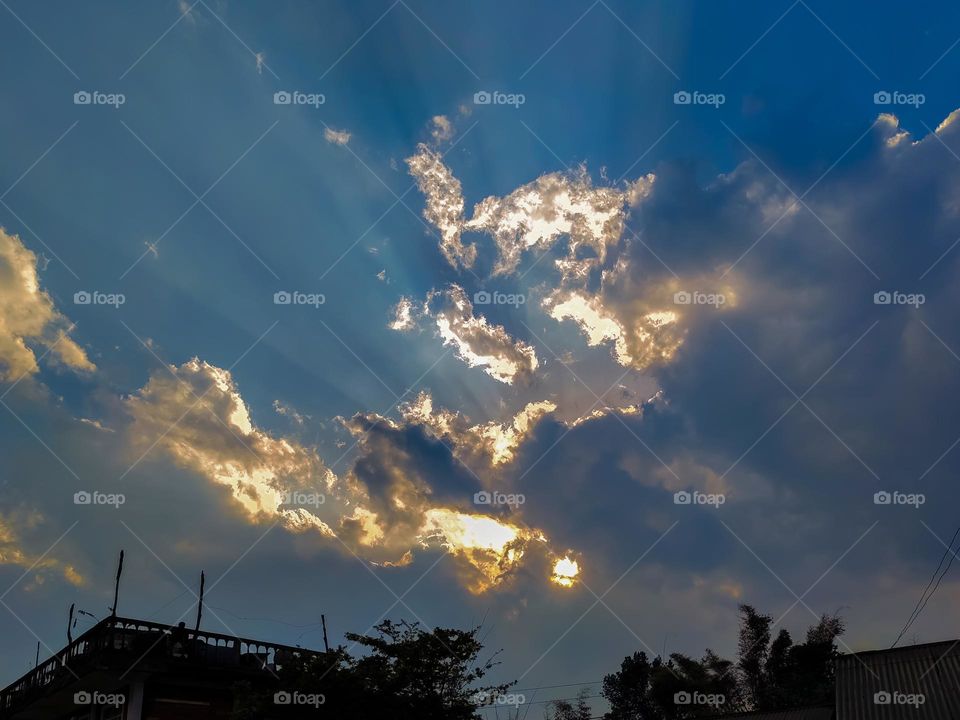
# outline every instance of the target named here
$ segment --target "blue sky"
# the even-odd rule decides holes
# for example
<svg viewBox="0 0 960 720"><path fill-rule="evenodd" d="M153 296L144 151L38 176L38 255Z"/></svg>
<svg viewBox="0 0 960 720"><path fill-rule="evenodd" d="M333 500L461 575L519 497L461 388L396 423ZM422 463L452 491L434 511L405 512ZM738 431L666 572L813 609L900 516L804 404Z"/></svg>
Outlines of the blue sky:
<svg viewBox="0 0 960 720"><path fill-rule="evenodd" d="M189 590L202 568L213 578L211 628L316 646L319 611L330 617L335 641L388 615L460 627L485 618L492 647L504 647L502 677L525 687L598 680L631 651L734 652L736 603L751 601L799 632L819 613L843 608L854 650L892 643L953 533L958 413L947 399L958 389L960 340L955 324L960 136L955 123L958 9L939 3L865 8L816 2L301 3L175 2L115 4L7 1L0 10L0 46L10 69L0 81L0 393L0 582L1 674L10 681L26 669L38 639L49 652L63 645L63 616L70 602L103 616L117 550L128 550L122 612L173 622L194 603ZM909 634L925 641L953 637L956 585L949 576ZM77 491L124 494L123 506L76 505ZM524 497L522 505L477 505L472 495L483 490ZM923 496L924 503L875 505L877 491ZM678 506L676 491L723 499L722 505ZM323 494L323 506L290 507L290 493ZM277 92L322 96L315 104L276 104ZM276 304L278 291L324 298L314 304ZM480 91L522 97L522 102L477 104ZM76 302L83 291L121 304ZM481 304L482 290L514 301Z"/></svg>

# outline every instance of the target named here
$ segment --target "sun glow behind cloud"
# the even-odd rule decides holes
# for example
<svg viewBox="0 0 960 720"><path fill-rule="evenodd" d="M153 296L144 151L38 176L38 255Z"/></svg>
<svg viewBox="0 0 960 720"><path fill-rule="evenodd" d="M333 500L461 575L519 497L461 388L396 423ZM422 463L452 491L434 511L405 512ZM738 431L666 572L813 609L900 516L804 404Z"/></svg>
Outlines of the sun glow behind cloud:
<svg viewBox="0 0 960 720"><path fill-rule="evenodd" d="M554 565L551 577L551 581L564 588L569 588L573 586L580 572L579 563L576 561L566 556L557 560Z"/></svg>
<svg viewBox="0 0 960 720"><path fill-rule="evenodd" d="M467 588L474 593L481 593L501 583L512 571L516 570L527 552L533 550L548 551L548 539L540 530L522 527L484 515L473 515L445 508L436 508L427 511L421 542L437 541L450 552L466 557L476 571L475 576L468 581ZM551 581L563 588L571 588L579 571L577 562L565 557L554 562Z"/></svg>

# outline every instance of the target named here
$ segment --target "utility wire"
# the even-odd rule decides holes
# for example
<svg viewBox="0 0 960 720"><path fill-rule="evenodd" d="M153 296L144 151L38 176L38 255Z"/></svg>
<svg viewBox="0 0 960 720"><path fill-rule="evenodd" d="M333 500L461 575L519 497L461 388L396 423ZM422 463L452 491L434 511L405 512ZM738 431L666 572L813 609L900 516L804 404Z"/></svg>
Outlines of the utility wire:
<svg viewBox="0 0 960 720"><path fill-rule="evenodd" d="M279 624L299 629L317 627L321 626L321 622L305 624L295 624L270 618L245 617L236 614L231 611L221 607L214 606L208 603L205 603L206 606L230 615L240 620L256 622L267 622Z"/></svg>
<svg viewBox="0 0 960 720"><path fill-rule="evenodd" d="M566 687L572 687L585 685L598 684L602 683L602 679L597 681L593 681L577 682L543 686L519 688L511 688L511 692L522 691L527 691L545 689L550 689Z"/></svg>
<svg viewBox="0 0 960 720"><path fill-rule="evenodd" d="M149 620L155 616L189 592L191 590L185 589L178 595L172 599L156 610L150 613L146 617L146 619Z"/></svg>
<svg viewBox="0 0 960 720"><path fill-rule="evenodd" d="M523 706L527 706L541 704L547 704L557 702L574 700L585 699L593 699L603 697L599 694L594 695L578 696L562 698L555 698L551 699L527 702L522 703ZM488 709L496 709L497 705L486 705L480 707L481 710Z"/></svg>
<svg viewBox="0 0 960 720"><path fill-rule="evenodd" d="M950 568L956 555L952 550L955 541L960 533L960 527L959 525L949 544L946 548L941 558L926 587L917 602L907 621L894 642L891 646L891 648L895 647L909 628L916 620L925 608L930 599L939 587L942 580L946 573ZM952 555L946 567L938 578L937 575L946 559L948 554ZM935 585L931 591L931 585ZM936 585L933 584L936 578Z"/></svg>

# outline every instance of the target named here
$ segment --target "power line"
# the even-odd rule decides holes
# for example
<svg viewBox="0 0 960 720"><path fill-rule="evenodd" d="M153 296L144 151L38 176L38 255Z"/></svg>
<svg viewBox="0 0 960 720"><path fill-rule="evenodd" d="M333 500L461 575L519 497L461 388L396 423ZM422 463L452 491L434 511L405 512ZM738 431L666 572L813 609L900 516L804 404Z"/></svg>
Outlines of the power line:
<svg viewBox="0 0 960 720"><path fill-rule="evenodd" d="M941 558L926 587L917 602L907 621L894 642L890 648L894 648L909 628L919 617L925 608L930 599L939 587L942 580L945 575L950 568L957 554L952 551L953 545L960 533L960 526L958 526L949 544L946 548ZM952 555L944 571L937 577L948 554ZM931 591L931 585L935 585ZM936 578L936 585L933 584Z"/></svg>
<svg viewBox="0 0 960 720"><path fill-rule="evenodd" d="M577 682L543 686L518 688L515 689L511 688L511 691L528 691L544 689L550 689L566 687L572 687L585 685L598 684L602 683L602 679L597 681L593 681Z"/></svg>
<svg viewBox="0 0 960 720"><path fill-rule="evenodd" d="M267 622L279 624L299 629L306 628L318 627L322 624L320 622L305 624L295 624L271 618L244 617L236 614L231 611L224 608L211 605L207 602L206 606L225 613L241 620L255 622Z"/></svg>
<svg viewBox="0 0 960 720"><path fill-rule="evenodd" d="M191 591L188 589L182 590L182 592L159 608L150 613L146 617L146 619L149 620L158 614L162 611L185 595L186 593Z"/></svg>
<svg viewBox="0 0 960 720"><path fill-rule="evenodd" d="M545 704L566 701L584 699L596 699L604 696L597 694L596 695L576 696L571 697L557 698L535 701L526 702L519 704L524 706L528 705ZM479 708L482 709L494 709L498 707L497 705L486 705Z"/></svg>

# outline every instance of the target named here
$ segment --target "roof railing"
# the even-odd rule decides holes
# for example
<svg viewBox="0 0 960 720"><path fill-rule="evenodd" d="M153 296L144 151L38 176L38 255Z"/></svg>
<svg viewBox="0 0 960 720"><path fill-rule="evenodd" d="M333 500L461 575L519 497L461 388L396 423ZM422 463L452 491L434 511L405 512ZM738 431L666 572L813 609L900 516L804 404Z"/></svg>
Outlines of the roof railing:
<svg viewBox="0 0 960 720"><path fill-rule="evenodd" d="M135 650L141 652L135 664L160 656L169 659L201 664L210 667L235 667L253 670L273 670L282 666L285 660L301 655L322 655L322 652L202 630L196 631L182 627L122 617L108 617L87 630L70 644L11 684L0 692L0 713L12 709L28 696L70 679L79 679L80 674L112 654Z"/></svg>

